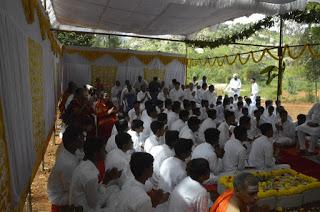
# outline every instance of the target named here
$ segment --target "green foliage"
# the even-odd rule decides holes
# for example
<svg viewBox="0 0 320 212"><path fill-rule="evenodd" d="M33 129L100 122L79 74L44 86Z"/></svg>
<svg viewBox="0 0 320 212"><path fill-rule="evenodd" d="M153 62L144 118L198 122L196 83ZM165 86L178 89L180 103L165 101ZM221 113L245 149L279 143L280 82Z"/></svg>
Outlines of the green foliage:
<svg viewBox="0 0 320 212"><path fill-rule="evenodd" d="M93 38L94 36L89 34L72 32L58 32L57 35L58 40L64 45L77 46L92 46L93 42Z"/></svg>
<svg viewBox="0 0 320 212"><path fill-rule="evenodd" d="M287 89L289 94L293 95L297 93L297 88L295 83L292 77L289 77L288 80L287 84L288 82L288 89Z"/></svg>
<svg viewBox="0 0 320 212"><path fill-rule="evenodd" d="M107 48L117 48L121 47L122 42L119 36L111 36L95 35L93 38L92 47Z"/></svg>

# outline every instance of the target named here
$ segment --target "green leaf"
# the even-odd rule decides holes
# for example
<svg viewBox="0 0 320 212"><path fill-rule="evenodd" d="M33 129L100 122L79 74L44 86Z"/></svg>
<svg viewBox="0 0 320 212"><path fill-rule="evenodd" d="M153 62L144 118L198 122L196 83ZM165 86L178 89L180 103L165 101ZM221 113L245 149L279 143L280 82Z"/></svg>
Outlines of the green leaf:
<svg viewBox="0 0 320 212"><path fill-rule="evenodd" d="M269 66L268 66L259 72L261 73L259 74L264 74L269 73L274 71L278 71L278 67L277 67L273 65Z"/></svg>

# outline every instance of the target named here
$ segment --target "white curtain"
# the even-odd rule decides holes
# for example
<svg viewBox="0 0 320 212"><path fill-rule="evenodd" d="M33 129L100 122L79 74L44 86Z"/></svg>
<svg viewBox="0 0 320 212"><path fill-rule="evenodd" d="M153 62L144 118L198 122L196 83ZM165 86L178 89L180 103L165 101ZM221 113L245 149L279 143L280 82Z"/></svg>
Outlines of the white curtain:
<svg viewBox="0 0 320 212"><path fill-rule="evenodd" d="M117 66L117 78L121 83L123 85L126 79L133 83L136 81L139 75L143 77L144 75L144 68L146 67L152 69L163 69L165 72L165 82L168 86L173 78L177 79L181 84L184 84L186 76L186 69L185 65L181 63L177 60L172 60L169 64L165 65L158 59L153 59L150 63L146 65L137 58L133 56L124 62L120 63L110 56L108 55L103 56L92 62L88 60L77 54L64 54L63 65L64 88L69 81L73 81L80 86L91 82L91 65Z"/></svg>
<svg viewBox="0 0 320 212"><path fill-rule="evenodd" d="M0 96L3 107L6 139L8 148L10 167L11 185L12 199L15 206L18 202L19 198L21 194L26 188L31 176L33 165L35 161L35 152L32 140L32 118L31 97L29 82L27 50L27 45L26 38L24 34L4 11L0 9L0 53L1 57L0 62Z"/></svg>

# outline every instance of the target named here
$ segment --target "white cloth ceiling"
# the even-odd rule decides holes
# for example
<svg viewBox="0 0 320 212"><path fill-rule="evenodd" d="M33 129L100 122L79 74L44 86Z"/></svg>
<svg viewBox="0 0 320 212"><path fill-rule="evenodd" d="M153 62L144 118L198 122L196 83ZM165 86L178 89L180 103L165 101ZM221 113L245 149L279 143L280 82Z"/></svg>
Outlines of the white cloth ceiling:
<svg viewBox="0 0 320 212"><path fill-rule="evenodd" d="M198 31L206 27L211 26L236 18L244 16L248 16L254 13L260 13L270 15L287 12L296 9L303 9L307 0L51 0L49 11L50 19L53 27L60 29L77 29L74 27L89 28L93 31L102 30L113 32L133 33L143 35L188 35Z"/></svg>

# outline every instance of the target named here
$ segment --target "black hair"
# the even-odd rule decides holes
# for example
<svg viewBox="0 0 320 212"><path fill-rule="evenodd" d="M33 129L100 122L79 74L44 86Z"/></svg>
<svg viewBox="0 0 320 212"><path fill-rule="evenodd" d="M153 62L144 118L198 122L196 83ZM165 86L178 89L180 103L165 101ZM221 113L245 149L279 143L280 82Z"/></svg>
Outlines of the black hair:
<svg viewBox="0 0 320 212"><path fill-rule="evenodd" d="M105 144L102 139L96 136L91 136L93 137L87 137L85 144L84 142L84 147L85 159L92 158L96 155L95 154L99 153L100 150L101 152L101 148L104 148Z"/></svg>
<svg viewBox="0 0 320 212"><path fill-rule="evenodd" d="M150 125L151 131L155 134L156 134L158 130L162 129L164 126L164 124L158 121L153 121Z"/></svg>
<svg viewBox="0 0 320 212"><path fill-rule="evenodd" d="M179 133L178 131L168 130L167 132L166 130L165 137L165 143L171 148L173 148L176 142L178 141L179 137Z"/></svg>
<svg viewBox="0 0 320 212"><path fill-rule="evenodd" d="M174 101L172 105L172 111L178 113L179 112L181 107L181 103L178 101Z"/></svg>
<svg viewBox="0 0 320 212"><path fill-rule="evenodd" d="M241 107L243 107L243 102L242 101L238 101L237 104L238 108Z"/></svg>
<svg viewBox="0 0 320 212"><path fill-rule="evenodd" d="M234 132L233 132L236 139L241 140L239 141L243 141L246 137L247 135L247 131L246 128L245 128L242 126L238 126L234 128Z"/></svg>
<svg viewBox="0 0 320 212"><path fill-rule="evenodd" d="M239 126L244 126L248 124L250 124L251 120L251 118L247 116L242 116L239 121Z"/></svg>
<svg viewBox="0 0 320 212"><path fill-rule="evenodd" d="M216 110L214 109L209 109L207 112L208 117L212 119L215 119L216 117Z"/></svg>
<svg viewBox="0 0 320 212"><path fill-rule="evenodd" d="M188 176L190 176L193 180L197 181L200 177L204 175L208 175L210 174L210 170L209 163L206 159L202 158L198 158L190 161L187 165L187 172Z"/></svg>
<svg viewBox="0 0 320 212"><path fill-rule="evenodd" d="M181 110L179 113L179 117L181 120L188 119L189 115L189 111L185 110Z"/></svg>
<svg viewBox="0 0 320 212"><path fill-rule="evenodd" d="M207 129L206 129L204 133L205 139L206 142L212 144L210 145L215 146L219 144L219 140L220 132L218 129L214 128L209 128Z"/></svg>
<svg viewBox="0 0 320 212"><path fill-rule="evenodd" d="M137 129L141 127L143 127L143 121L142 121L138 119L134 119L131 124L131 129L135 131Z"/></svg>
<svg viewBox="0 0 320 212"><path fill-rule="evenodd" d="M209 105L209 101L207 100L201 100L201 106L204 107L206 106L204 105Z"/></svg>
<svg viewBox="0 0 320 212"><path fill-rule="evenodd" d="M165 108L167 108L171 106L172 106L172 100L170 99L166 99L165 102Z"/></svg>
<svg viewBox="0 0 320 212"><path fill-rule="evenodd" d="M225 110L224 113L224 117L226 121L229 117L235 116L233 111Z"/></svg>
<svg viewBox="0 0 320 212"><path fill-rule="evenodd" d="M115 142L118 148L121 149L122 149L124 145L129 143L130 141L131 143L131 136L127 133L120 133L116 135L115 138Z"/></svg>
<svg viewBox="0 0 320 212"><path fill-rule="evenodd" d="M115 124L116 128L118 132L118 133L125 132L128 128L128 121L125 119L120 119L122 120L118 120Z"/></svg>
<svg viewBox="0 0 320 212"><path fill-rule="evenodd" d="M297 116L297 121L299 126L300 125L304 123L305 123L306 119L306 115L304 114L300 114Z"/></svg>
<svg viewBox="0 0 320 212"><path fill-rule="evenodd" d="M63 135L62 139L63 143L64 146L68 146L73 144L76 140L77 142L79 137L82 133L82 132L81 128L74 126L68 126L64 132Z"/></svg>
<svg viewBox="0 0 320 212"><path fill-rule="evenodd" d="M153 112L154 113L157 113L155 106L149 106L151 107L147 108L146 109L148 116L151 116Z"/></svg>
<svg viewBox="0 0 320 212"><path fill-rule="evenodd" d="M272 124L268 123L264 123L260 125L259 128L260 129L262 134L264 135L268 134L266 133L271 130L272 132L273 129Z"/></svg>
<svg viewBox="0 0 320 212"><path fill-rule="evenodd" d="M198 118L193 116L194 117L190 117L187 123L190 129L194 126L196 126L200 124L200 120Z"/></svg>
<svg viewBox="0 0 320 212"><path fill-rule="evenodd" d="M193 141L190 139L179 138L177 142L176 142L174 146L175 154L178 156L180 156L187 153L191 153L193 144Z"/></svg>
<svg viewBox="0 0 320 212"><path fill-rule="evenodd" d="M168 123L167 122L167 114L165 113L160 113L159 115L158 113L157 119L158 121L164 124Z"/></svg>
<svg viewBox="0 0 320 212"><path fill-rule="evenodd" d="M196 107L192 109L192 111L193 115L200 116L201 114L200 108Z"/></svg>
<svg viewBox="0 0 320 212"><path fill-rule="evenodd" d="M152 155L148 153L142 152L136 152L131 155L130 163L130 169L135 178L138 178L142 176L146 170L146 169L153 168L153 163L154 159Z"/></svg>

